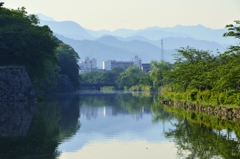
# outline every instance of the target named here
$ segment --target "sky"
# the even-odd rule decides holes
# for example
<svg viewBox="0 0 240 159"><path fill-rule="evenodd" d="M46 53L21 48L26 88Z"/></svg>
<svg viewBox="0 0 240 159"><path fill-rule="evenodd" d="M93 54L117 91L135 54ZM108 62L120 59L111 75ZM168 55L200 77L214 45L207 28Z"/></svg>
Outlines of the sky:
<svg viewBox="0 0 240 159"><path fill-rule="evenodd" d="M217 29L224 28L226 24L232 24L234 20L240 20L240 0L69 0L65 1L53 0L3 0L5 7L13 9L24 6L29 14L41 13L54 19L57 21L64 21L66 20L75 21L83 27L93 30L111 30L111 31L122 28L131 29L135 30L153 26L166 27L172 27L178 25L188 26L200 24L210 28Z"/></svg>

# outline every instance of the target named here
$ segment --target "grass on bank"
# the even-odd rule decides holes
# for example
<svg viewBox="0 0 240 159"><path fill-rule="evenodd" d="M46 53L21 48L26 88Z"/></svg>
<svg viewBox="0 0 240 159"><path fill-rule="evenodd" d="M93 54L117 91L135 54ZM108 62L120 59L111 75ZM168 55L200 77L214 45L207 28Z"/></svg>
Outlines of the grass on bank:
<svg viewBox="0 0 240 159"><path fill-rule="evenodd" d="M178 92L164 91L164 92L160 98L169 99L176 101L178 100L179 101L190 102L196 104L201 104L204 106L222 106L230 108L239 108L240 106L240 92L233 90L235 91L220 92L207 90L203 91L200 91L196 89L195 89L184 92Z"/></svg>
<svg viewBox="0 0 240 159"><path fill-rule="evenodd" d="M140 91L149 92L154 91L154 90L153 86L149 86L137 85L138 86L133 86L128 89L131 91Z"/></svg>

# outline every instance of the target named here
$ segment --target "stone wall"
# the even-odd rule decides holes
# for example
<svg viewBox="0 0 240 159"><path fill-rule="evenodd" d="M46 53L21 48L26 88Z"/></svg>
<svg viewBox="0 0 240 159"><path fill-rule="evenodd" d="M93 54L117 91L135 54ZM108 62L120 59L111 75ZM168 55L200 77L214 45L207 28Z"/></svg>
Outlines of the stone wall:
<svg viewBox="0 0 240 159"><path fill-rule="evenodd" d="M37 102L36 95L29 77L24 66L10 66L6 67L0 67L0 136L13 135L26 135L28 129L30 125L31 121Z"/></svg>
<svg viewBox="0 0 240 159"><path fill-rule="evenodd" d="M204 106L200 104L195 104L187 102L179 101L165 100L161 100L162 104L170 106L172 106L183 109L191 111L203 112L209 115L213 115L219 118L220 119L227 120L231 120L240 123L240 108L227 108L223 106Z"/></svg>

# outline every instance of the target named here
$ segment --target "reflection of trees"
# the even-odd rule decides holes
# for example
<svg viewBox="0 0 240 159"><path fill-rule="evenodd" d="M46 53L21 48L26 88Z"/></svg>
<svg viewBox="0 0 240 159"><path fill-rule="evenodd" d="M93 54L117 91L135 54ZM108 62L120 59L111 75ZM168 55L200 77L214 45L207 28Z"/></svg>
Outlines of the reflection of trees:
<svg viewBox="0 0 240 159"><path fill-rule="evenodd" d="M113 114L124 113L129 113L136 114L142 111L143 106L145 109L145 112L149 110L145 108L147 108L153 103L153 96L149 94L148 95L144 94L138 94L124 93L122 94L105 94L85 95L81 95L80 101L80 105L89 106L100 107L107 106L111 106L113 111Z"/></svg>
<svg viewBox="0 0 240 159"><path fill-rule="evenodd" d="M43 104L38 104L28 133L27 136L23 137L5 137L7 138L2 137L0 140L0 158L21 158L19 157L25 158L33 156L46 156L46 158L52 159L56 158L59 154L55 150L58 144L58 140L57 136L59 132L57 123L61 117L59 107L57 107L57 103L51 103L51 105L46 104L48 105L41 103Z"/></svg>
<svg viewBox="0 0 240 159"><path fill-rule="evenodd" d="M156 123L160 121L162 121L164 123L166 121L171 121L169 120L173 119L173 116L169 113L165 111L164 112L164 108L163 105L160 105L159 101L156 96L153 101L153 104L151 105L152 119L153 122Z"/></svg>
<svg viewBox="0 0 240 159"><path fill-rule="evenodd" d="M75 96L70 102L67 106L68 107L61 107L61 111L62 117L58 124L60 129L60 139L64 139L69 137L76 133L77 131L80 127L80 123L78 121L79 116L80 118L79 105L79 97L77 96Z"/></svg>
<svg viewBox="0 0 240 159"><path fill-rule="evenodd" d="M152 121L153 123L157 123L161 121L163 126L162 131L165 132L165 123L166 121L170 122L173 117L171 114L165 111L164 112L164 108L162 104L161 106L157 97L156 95L153 100L153 102L151 106L150 107L152 114Z"/></svg>
<svg viewBox="0 0 240 159"><path fill-rule="evenodd" d="M185 151L187 153L187 157L185 158L193 159L198 158L202 159L206 159L213 158L218 156L218 158L220 157L228 159L240 158L240 147L239 141L233 140L230 139L228 135L219 132L222 132L220 131L208 126L204 125L204 123L199 123L195 120L194 122L190 120L187 120L186 116L181 115L183 114L177 113L175 116L179 122L174 124L175 129L170 130L166 132L166 136L170 138L173 138L178 148L178 152L179 156L183 156ZM202 121L207 120L202 118ZM193 119L193 114L192 117Z"/></svg>
<svg viewBox="0 0 240 159"><path fill-rule="evenodd" d="M145 103L142 96L137 97L135 96L130 95L132 94L125 95L127 94L123 94L121 95L116 96L116 100L117 100L122 109L127 110L127 112L132 113L130 114L135 114L139 113L142 109L142 107L147 106L143 104ZM150 103L146 104L149 105L149 104ZM147 98L146 96L145 98Z"/></svg>
<svg viewBox="0 0 240 159"><path fill-rule="evenodd" d="M95 95L89 94L81 94L80 99L80 105L85 105L89 106L98 107L109 106L115 103L115 100L116 94L93 94Z"/></svg>
<svg viewBox="0 0 240 159"><path fill-rule="evenodd" d="M39 103L36 109L28 132L26 136L10 137L11 136L5 137L0 137L0 158L6 159L25 158L36 158L53 159L57 158L60 152L57 152L56 149L58 145L61 140L74 134L78 129L79 108L78 107L79 100L76 98L69 98L69 102L65 102L68 98L66 99L55 98L51 98L43 103Z"/></svg>

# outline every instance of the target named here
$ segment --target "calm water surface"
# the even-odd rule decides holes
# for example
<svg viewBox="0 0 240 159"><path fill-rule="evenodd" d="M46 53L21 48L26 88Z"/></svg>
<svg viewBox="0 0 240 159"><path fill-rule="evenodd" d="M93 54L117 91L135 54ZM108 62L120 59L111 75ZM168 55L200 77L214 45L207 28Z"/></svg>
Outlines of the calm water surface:
<svg viewBox="0 0 240 159"><path fill-rule="evenodd" d="M181 114L175 113L158 104L158 96L154 94L135 93L127 92L108 92L91 91L74 94L61 94L50 96L45 102L38 104L33 112L32 106L17 105L9 110L0 110L0 130L1 134L0 141L0 159L11 158L28 158L65 159L155 159L163 158L165 159L186 158L207 158L240 158L239 141L238 137L240 133L239 125L229 122L217 120L215 125L209 125L188 120ZM206 118L210 123L213 119Z"/></svg>

